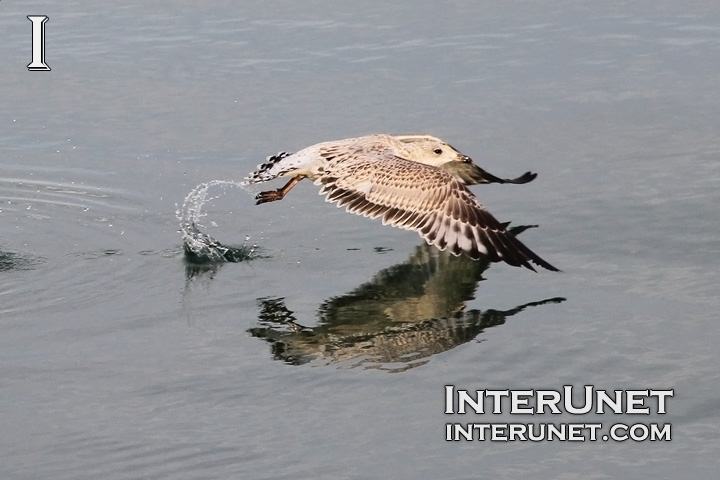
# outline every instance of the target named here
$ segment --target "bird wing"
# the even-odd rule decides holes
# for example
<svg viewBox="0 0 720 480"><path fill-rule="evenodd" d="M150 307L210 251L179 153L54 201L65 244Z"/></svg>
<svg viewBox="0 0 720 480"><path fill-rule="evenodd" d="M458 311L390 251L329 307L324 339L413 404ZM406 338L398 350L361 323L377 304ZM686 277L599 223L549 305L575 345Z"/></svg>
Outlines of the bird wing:
<svg viewBox="0 0 720 480"><path fill-rule="evenodd" d="M326 195L326 201L336 203L338 207L345 207L346 211L372 218L382 217L383 224L416 231L430 244L459 256L462 251L475 260L484 254L492 261L504 261L513 266L523 266L532 270L531 262L553 271L558 270L533 252L518 240L480 204L472 193L449 173L439 168L405 159L386 152L371 154L359 153L341 162L327 164L322 175L314 181L316 185L321 185L320 195Z"/></svg>

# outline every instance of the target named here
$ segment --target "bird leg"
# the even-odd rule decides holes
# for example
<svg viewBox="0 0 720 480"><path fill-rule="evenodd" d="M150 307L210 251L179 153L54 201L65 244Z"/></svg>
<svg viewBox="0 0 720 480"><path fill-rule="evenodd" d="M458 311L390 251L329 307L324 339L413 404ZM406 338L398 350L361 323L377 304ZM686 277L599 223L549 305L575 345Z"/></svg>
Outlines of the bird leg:
<svg viewBox="0 0 720 480"><path fill-rule="evenodd" d="M275 190L271 190L258 193L255 198L257 200L256 205L260 204L279 200L283 199L286 194L299 182L306 177L301 175L292 178L287 184L282 187Z"/></svg>

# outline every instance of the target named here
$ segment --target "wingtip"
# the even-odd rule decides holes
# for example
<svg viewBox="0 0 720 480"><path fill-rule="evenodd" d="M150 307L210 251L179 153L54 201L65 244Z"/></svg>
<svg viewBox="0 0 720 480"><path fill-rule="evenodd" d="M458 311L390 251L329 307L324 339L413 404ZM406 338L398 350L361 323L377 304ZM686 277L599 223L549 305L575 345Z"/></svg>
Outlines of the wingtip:
<svg viewBox="0 0 720 480"><path fill-rule="evenodd" d="M508 181L507 183L522 184L528 183L532 181L537 177L537 173L536 173L529 171L527 172L521 176L514 179Z"/></svg>
<svg viewBox="0 0 720 480"><path fill-rule="evenodd" d="M539 262L533 259L533 263L540 266L549 271L550 271L558 273L563 273L562 270L552 265L545 261Z"/></svg>

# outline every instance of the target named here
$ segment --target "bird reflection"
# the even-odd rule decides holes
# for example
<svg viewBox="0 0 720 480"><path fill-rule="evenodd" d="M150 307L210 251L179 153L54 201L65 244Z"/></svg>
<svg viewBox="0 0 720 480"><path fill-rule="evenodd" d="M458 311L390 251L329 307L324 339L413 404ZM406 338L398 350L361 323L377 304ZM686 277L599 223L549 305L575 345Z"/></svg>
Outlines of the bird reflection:
<svg viewBox="0 0 720 480"><path fill-rule="evenodd" d="M283 298L259 298L259 326L249 329L249 333L270 343L274 358L295 365L311 363L356 367L375 368L395 372L407 370L427 363L432 355L446 351L476 338L484 329L505 323L506 319L528 307L561 302L566 299L558 297L524 304L508 310L465 310L466 302L472 299L483 273L489 266L489 262L450 254L425 244L418 246L407 261L380 271L371 280L348 293L325 301L319 308L317 325L310 327L300 324L292 311L287 308ZM512 232L516 234L528 227L516 227Z"/></svg>

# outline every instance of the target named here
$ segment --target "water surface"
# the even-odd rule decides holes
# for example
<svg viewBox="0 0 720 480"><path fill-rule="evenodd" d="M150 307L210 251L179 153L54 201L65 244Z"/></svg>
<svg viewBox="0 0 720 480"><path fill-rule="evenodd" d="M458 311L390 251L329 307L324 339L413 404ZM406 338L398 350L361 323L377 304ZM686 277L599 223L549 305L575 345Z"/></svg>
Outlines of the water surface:
<svg viewBox="0 0 720 480"><path fill-rule="evenodd" d="M480 477L713 478L719 466L720 400L717 348L720 270L720 154L719 119L720 9L712 2L566 3L362 3L287 2L110 4L5 1L0 3L0 76L3 88L0 134L0 467L3 478L476 478ZM254 252L241 262L188 262L176 213L196 187L213 181L238 182L268 155L322 141L372 133L430 133L443 138L497 176L512 177L532 169L540 174L531 184L472 187L494 216L517 227L539 225L521 232L522 241L565 273L555 274L456 259L427 248L416 234L386 227L327 205L311 184L300 183L284 201L255 207L251 191L214 184L202 201L201 232L230 247ZM444 385L469 389L553 389L590 384L605 389L675 388L665 416L562 415L534 422L672 423L671 442L444 442L445 422L488 422L487 416L444 416ZM48 72L29 72L31 14L45 14ZM528 422L503 413L491 422Z"/></svg>

